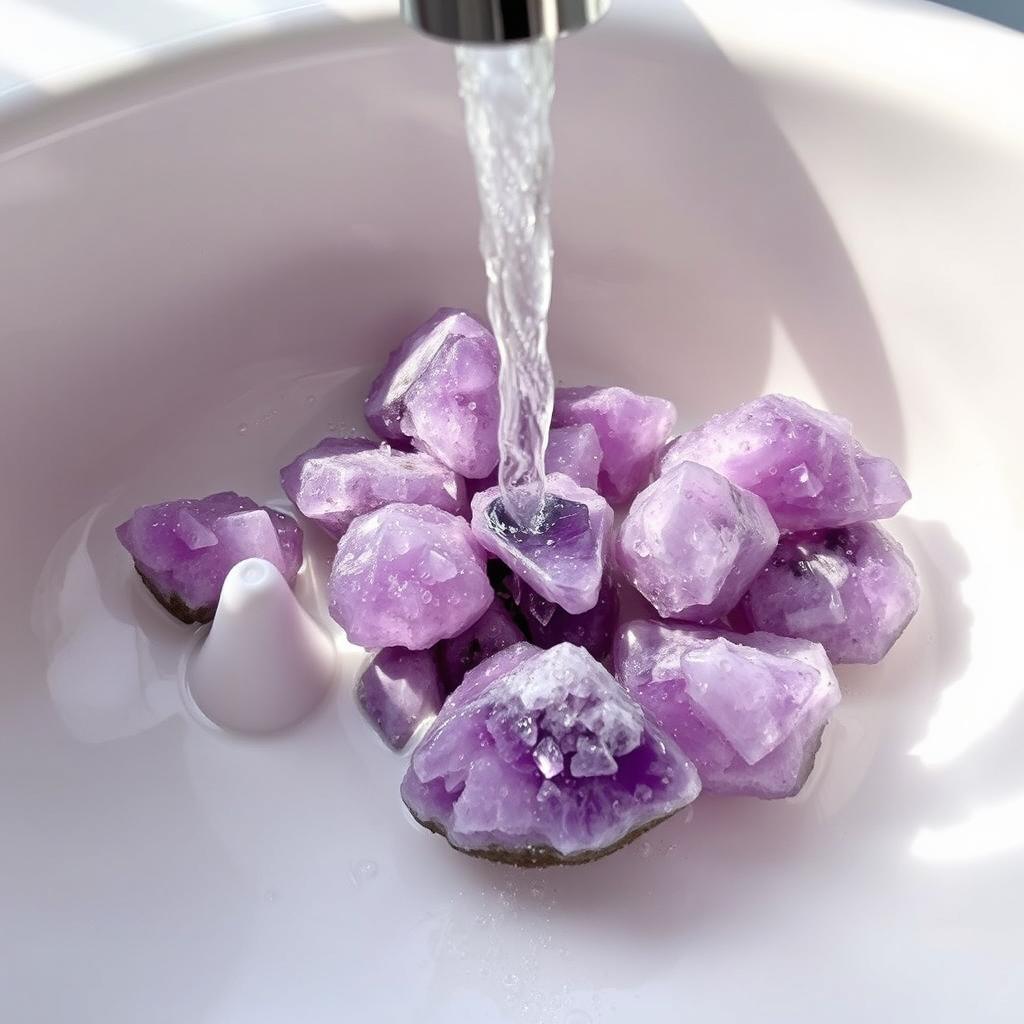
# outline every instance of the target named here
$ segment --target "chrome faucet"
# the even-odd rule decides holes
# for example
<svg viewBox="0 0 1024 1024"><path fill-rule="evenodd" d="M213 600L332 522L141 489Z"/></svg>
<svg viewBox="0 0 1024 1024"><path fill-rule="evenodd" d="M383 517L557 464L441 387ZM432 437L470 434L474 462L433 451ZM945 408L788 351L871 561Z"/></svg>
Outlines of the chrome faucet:
<svg viewBox="0 0 1024 1024"><path fill-rule="evenodd" d="M554 38L596 22L607 12L612 0L402 0L402 13L405 20L428 35L455 43L501 43Z"/></svg>

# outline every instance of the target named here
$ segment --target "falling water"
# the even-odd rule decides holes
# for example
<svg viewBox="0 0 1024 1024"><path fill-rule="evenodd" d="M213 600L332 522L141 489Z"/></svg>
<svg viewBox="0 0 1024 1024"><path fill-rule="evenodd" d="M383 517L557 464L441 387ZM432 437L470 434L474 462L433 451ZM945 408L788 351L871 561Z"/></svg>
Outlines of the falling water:
<svg viewBox="0 0 1024 1024"><path fill-rule="evenodd" d="M555 384L547 352L547 321L552 285L552 249L549 218L549 202L552 150L549 117L554 88L554 43L542 40L533 43L496 47L458 47L456 59L469 143L475 164L481 208L480 244L488 280L488 312L501 357L500 379L499 480L505 508L522 528L537 522L544 500L544 459Z"/></svg>

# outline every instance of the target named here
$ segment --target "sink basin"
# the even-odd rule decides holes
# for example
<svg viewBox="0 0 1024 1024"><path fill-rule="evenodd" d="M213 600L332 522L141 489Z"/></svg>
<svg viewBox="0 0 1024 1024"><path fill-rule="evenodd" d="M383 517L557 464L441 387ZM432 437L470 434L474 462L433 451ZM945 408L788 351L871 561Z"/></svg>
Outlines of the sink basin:
<svg viewBox="0 0 1024 1024"><path fill-rule="evenodd" d="M675 400L684 427L766 391L787 391L851 417L864 444L900 463L916 495L892 527L920 569L924 594L919 616L882 666L840 668L844 697L807 788L788 802L706 798L611 858L577 868L529 872L465 859L411 822L397 794L405 759L386 750L361 718L350 691L360 652L344 649L340 683L309 720L277 737L238 739L195 720L180 689L195 631L170 619L137 582L112 528L140 504L228 489L280 504L277 470L326 433L361 429L361 398L389 348L441 304L484 309L475 199L449 50L387 23L308 31L183 59L63 97L0 123L0 479L4 480L0 642L0 1017L13 1022L249 1024L372 1021L717 1022L1019 1019L1024 908L1024 677L1011 649L1024 556L1024 472L1016 417L1024 360L1020 267L1024 265L1023 37L922 4L697 2L629 0L599 26L560 45L555 120L553 363L564 382L620 384ZM312 529L304 585L312 594L331 551Z"/></svg>

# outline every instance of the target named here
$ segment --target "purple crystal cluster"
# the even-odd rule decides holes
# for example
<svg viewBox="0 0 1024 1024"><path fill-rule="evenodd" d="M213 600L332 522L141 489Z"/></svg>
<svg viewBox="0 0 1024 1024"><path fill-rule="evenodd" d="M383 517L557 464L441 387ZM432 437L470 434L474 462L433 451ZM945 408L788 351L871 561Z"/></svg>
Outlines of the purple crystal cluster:
<svg viewBox="0 0 1024 1024"><path fill-rule="evenodd" d="M445 705L414 753L402 786L402 796L417 821L443 834L456 849L489 859L532 866L581 862L611 851L692 801L701 789L696 769L602 666L581 648L565 643L542 652L525 643L511 648L475 669Z"/></svg>
<svg viewBox="0 0 1024 1024"><path fill-rule="evenodd" d="M331 615L343 627L350 642L369 648L398 646L420 651L463 631L480 618L493 601L493 592L486 573L485 561L465 520L430 506L393 504L357 518L341 539L327 585Z"/></svg>
<svg viewBox="0 0 1024 1024"><path fill-rule="evenodd" d="M661 616L711 624L732 610L771 556L780 534L762 498L736 487L713 470L689 461L673 466L637 496L619 530L616 553L620 569Z"/></svg>
<svg viewBox="0 0 1024 1024"><path fill-rule="evenodd" d="M437 663L430 651L411 651L400 648L385 648L376 655L362 675L357 688L357 698L364 712L384 741L395 751L404 748L421 723L437 714L442 704L443 695Z"/></svg>
<svg viewBox="0 0 1024 1024"><path fill-rule="evenodd" d="M282 488L299 511L308 518L317 521L335 538L340 538L355 518L393 503L430 505L451 513L463 512L465 504L465 486L461 477L429 455L418 452L403 452L388 445L363 438L347 439L328 436L280 471Z"/></svg>
<svg viewBox="0 0 1024 1024"><path fill-rule="evenodd" d="M832 662L878 663L898 639L918 609L920 590L914 569L899 543L877 524L867 523L787 536L750 587L742 608L754 629L820 642Z"/></svg>
<svg viewBox="0 0 1024 1024"><path fill-rule="evenodd" d="M893 462L866 452L845 420L781 395L762 397L668 441L677 414L671 403L616 387L558 388L546 455L547 489L537 520L524 529L506 512L496 480L498 456L498 350L493 336L466 311L441 309L393 350L364 403L366 419L382 440L326 437L281 470L281 486L301 513L324 529L338 544L326 588L330 613L351 640L374 653L355 690L359 705L386 743L398 751L425 725L402 784L402 796L416 819L466 853L521 865L573 864L608 853L693 800L700 791L775 799L797 794L811 772L824 729L841 696L831 662L878 662L916 613L920 593L914 570L900 545L874 521L896 514L910 494ZM117 532L150 589L186 622L210 618L228 570L240 559L259 554L293 580L302 559L302 532L290 518L231 493L140 508ZM616 528L611 505L625 506Z"/></svg>
<svg viewBox="0 0 1024 1024"><path fill-rule="evenodd" d="M373 382L363 410L369 425L382 437L389 440L409 439L415 446L466 478L484 478L497 467L499 398L497 385L499 362L497 344L490 332L465 311L442 308L392 352L382 372Z"/></svg>
<svg viewBox="0 0 1024 1024"><path fill-rule="evenodd" d="M682 462L695 462L717 471L737 486L760 496L766 503L780 530L785 533L831 527L894 516L910 497L909 488L891 460L869 455L855 439L849 422L790 397L769 394L718 416L667 444L659 459L659 472L663 474Z"/></svg>
<svg viewBox="0 0 1024 1024"><path fill-rule="evenodd" d="M696 764L705 791L773 798L792 796L799 791L810 773L825 724L840 698L837 680L820 644L757 632L744 636L694 627L643 620L626 624L615 640L615 676L654 721L660 724Z"/></svg>
<svg viewBox="0 0 1024 1024"><path fill-rule="evenodd" d="M212 621L226 575L237 563L255 556L271 562L292 585L302 563L303 534L291 517L257 504L251 499L230 491L199 498L180 499L137 509L129 519L116 528L117 537L133 559L139 576L164 607L186 624Z"/></svg>
<svg viewBox="0 0 1024 1024"><path fill-rule="evenodd" d="M612 511L606 500L595 492L578 486L566 476L551 474L547 479L547 490L540 522L523 529L506 513L497 487L478 493L472 500L472 531L481 546L502 561L527 584L543 597L573 614L584 613L596 606L603 576L612 523Z"/></svg>
<svg viewBox="0 0 1024 1024"><path fill-rule="evenodd" d="M649 479L659 450L665 442L676 420L676 407L664 399L639 395L620 387L578 387L556 389L551 426L558 428L590 424L596 432L602 454L597 490L613 504L620 504L629 500Z"/></svg>

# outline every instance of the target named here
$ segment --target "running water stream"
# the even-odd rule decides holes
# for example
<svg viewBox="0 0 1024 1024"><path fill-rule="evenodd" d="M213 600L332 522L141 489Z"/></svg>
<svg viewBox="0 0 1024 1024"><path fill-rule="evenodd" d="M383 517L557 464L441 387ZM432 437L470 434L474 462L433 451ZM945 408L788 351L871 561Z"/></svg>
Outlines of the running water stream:
<svg viewBox="0 0 1024 1024"><path fill-rule="evenodd" d="M545 481L544 461L555 386L547 350L547 320L552 288L552 250L549 213L552 148L549 117L554 88L554 42L544 40L510 46L481 47L459 46L456 53L460 92L464 101L467 134L476 170L481 210L480 246L488 279L488 313L501 355L500 381L499 480L505 509L522 529L539 522L543 506Z"/></svg>

